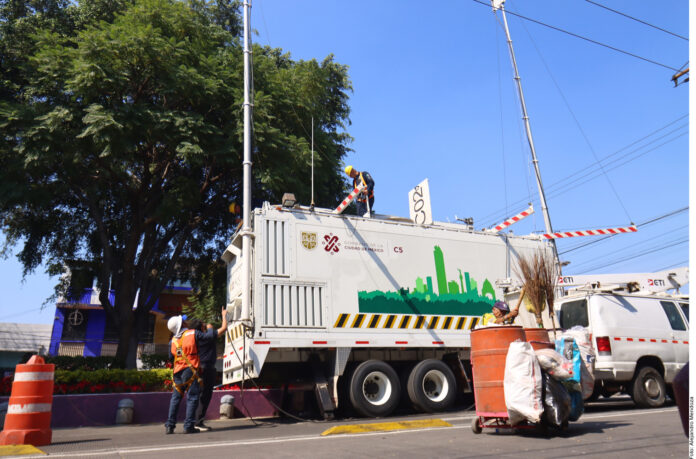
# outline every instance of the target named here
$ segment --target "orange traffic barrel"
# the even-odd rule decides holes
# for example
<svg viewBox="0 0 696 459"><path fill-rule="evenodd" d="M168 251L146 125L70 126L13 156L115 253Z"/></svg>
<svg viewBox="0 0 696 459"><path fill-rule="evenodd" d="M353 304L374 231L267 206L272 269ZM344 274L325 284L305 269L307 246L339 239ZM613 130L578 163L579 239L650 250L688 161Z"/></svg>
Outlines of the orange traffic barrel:
<svg viewBox="0 0 696 459"><path fill-rule="evenodd" d="M509 344L517 340L525 341L525 334L523 328L519 326L500 326L476 329L471 332L471 358L476 414L485 417L508 417L504 396L504 381L505 363Z"/></svg>
<svg viewBox="0 0 696 459"><path fill-rule="evenodd" d="M41 356L33 356L26 364L17 364L3 430L0 434L0 445L26 445L42 446L51 444L52 431L50 427L54 379L54 364L46 364Z"/></svg>
<svg viewBox="0 0 696 459"><path fill-rule="evenodd" d="M548 330L544 328L525 328L524 331L527 340L530 344L534 350L542 349L544 348L551 349L555 349L555 345L550 339Z"/></svg>

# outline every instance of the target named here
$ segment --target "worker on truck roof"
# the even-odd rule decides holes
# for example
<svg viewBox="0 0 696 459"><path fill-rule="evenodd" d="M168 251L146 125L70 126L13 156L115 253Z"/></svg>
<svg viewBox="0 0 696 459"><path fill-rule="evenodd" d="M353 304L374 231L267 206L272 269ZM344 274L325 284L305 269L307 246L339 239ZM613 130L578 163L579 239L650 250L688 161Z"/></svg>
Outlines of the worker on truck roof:
<svg viewBox="0 0 696 459"><path fill-rule="evenodd" d="M481 323L483 326L500 325L508 325L513 323L515 318L518 314L517 308L511 311L507 303L499 300L495 302L492 308L492 312L484 314Z"/></svg>
<svg viewBox="0 0 696 459"><path fill-rule="evenodd" d="M374 202L374 187L375 183L368 171L360 172L353 168L354 167L350 165L345 168L346 174L353 179L353 187L355 188L360 184L364 185L365 187L355 200L357 211L357 215L368 217L372 215Z"/></svg>

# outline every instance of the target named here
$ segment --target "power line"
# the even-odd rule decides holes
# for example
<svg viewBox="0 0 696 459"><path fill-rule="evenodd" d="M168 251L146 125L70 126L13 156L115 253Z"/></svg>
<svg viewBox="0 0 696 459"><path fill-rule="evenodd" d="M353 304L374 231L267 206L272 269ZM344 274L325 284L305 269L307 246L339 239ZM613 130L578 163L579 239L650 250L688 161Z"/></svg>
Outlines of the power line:
<svg viewBox="0 0 696 459"><path fill-rule="evenodd" d="M661 63L612 46L597 41L568 31L522 15L510 11L506 9L506 13L510 14L546 27L592 43L615 51L639 59L677 72L680 71L675 68ZM475 2L490 8L491 4L478 0L472 0Z"/></svg>
<svg viewBox="0 0 696 459"><path fill-rule="evenodd" d="M523 27L539 56L547 72L559 93L581 134L588 146L597 164L602 172L617 200L623 209L630 222L632 219L623 201L619 195L613 183L610 179L597 155L595 150L574 112L571 107L560 86L557 82L552 73L535 41L524 24Z"/></svg>
<svg viewBox="0 0 696 459"><path fill-rule="evenodd" d="M598 177L598 170L592 170L597 166L597 162L593 164L575 172L560 180L552 184L547 189L547 195L549 199L557 197ZM639 152L649 145L670 135L688 125L684 125L657 138L623 155L613 159L604 165L613 165L605 170L610 171L637 159L687 134L687 131L665 141L654 147L642 152ZM600 160L604 161L624 150L624 148ZM500 210L495 213L492 213L482 219L485 220L492 215L500 215ZM515 205L522 205L525 201L521 199L512 204ZM500 218L493 218L493 223L497 222ZM630 158L634 153L638 153Z"/></svg>
<svg viewBox="0 0 696 459"><path fill-rule="evenodd" d="M628 18L648 26L664 32L687 41L689 41L687 37L682 36L672 32L649 23L626 14L590 0L586 0L587 2L610 11Z"/></svg>
<svg viewBox="0 0 696 459"><path fill-rule="evenodd" d="M687 238L679 241L675 241L671 243L639 253L638 254L629 256L622 259L614 260L606 264L602 265L598 265L580 272L579 274L583 274L588 272L593 271L624 262L629 260L650 254L659 251L689 242L688 236Z"/></svg>
<svg viewBox="0 0 696 459"><path fill-rule="evenodd" d="M689 116L686 114L674 120L625 146L608 155L599 161L604 161L637 144L645 140L663 130L683 119ZM554 187L566 184L568 179L580 173L585 170L596 166L596 161L582 169L575 172L562 179L555 182L548 187L551 192ZM493 224L499 220L502 211L499 209L480 218L481 221L491 220ZM669 132L643 145L628 153L629 154L634 153L647 146L663 138L681 128L689 125L686 124L676 129ZM529 201L529 199L521 199L509 205L513 207L520 206ZM505 214L502 216L506 217L509 215Z"/></svg>
<svg viewBox="0 0 696 459"><path fill-rule="evenodd" d="M658 221L675 215L685 211L689 209L689 206L684 207L652 219L642 223L635 225L639 227L645 226ZM615 236L616 235L610 235L584 243L560 253L559 255L565 254L584 247L600 242Z"/></svg>
<svg viewBox="0 0 696 459"><path fill-rule="evenodd" d="M688 259L675 263L671 264L671 265L660 268L655 271L661 271L669 269L673 267L683 265L688 263L689 261Z"/></svg>

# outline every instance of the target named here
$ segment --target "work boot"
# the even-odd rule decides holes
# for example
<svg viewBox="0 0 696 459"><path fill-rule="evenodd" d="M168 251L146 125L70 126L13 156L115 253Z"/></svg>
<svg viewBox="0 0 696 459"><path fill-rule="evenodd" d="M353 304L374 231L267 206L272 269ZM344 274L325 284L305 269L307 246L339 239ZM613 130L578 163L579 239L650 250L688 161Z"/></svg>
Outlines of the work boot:
<svg viewBox="0 0 696 459"><path fill-rule="evenodd" d="M204 423L204 421L199 421L196 425L195 427L201 431L209 431L213 429Z"/></svg>
<svg viewBox="0 0 696 459"><path fill-rule="evenodd" d="M193 434L201 432L197 429L198 428L193 427L184 430L184 434Z"/></svg>
<svg viewBox="0 0 696 459"><path fill-rule="evenodd" d="M173 434L174 432L174 427L172 426L165 426L165 434Z"/></svg>

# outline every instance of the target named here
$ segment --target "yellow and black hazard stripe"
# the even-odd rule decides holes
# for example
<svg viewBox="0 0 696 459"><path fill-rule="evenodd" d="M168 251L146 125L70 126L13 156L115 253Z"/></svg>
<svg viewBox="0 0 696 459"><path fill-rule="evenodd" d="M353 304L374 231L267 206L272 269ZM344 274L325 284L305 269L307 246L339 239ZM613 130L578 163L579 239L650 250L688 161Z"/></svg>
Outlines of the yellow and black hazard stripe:
<svg viewBox="0 0 696 459"><path fill-rule="evenodd" d="M464 331L471 331L478 323L481 317L475 316L463 316L421 315L399 314L342 313L338 315L333 328L352 329L418 329Z"/></svg>

